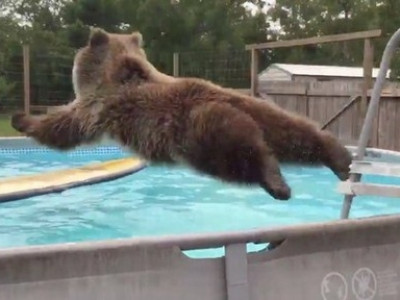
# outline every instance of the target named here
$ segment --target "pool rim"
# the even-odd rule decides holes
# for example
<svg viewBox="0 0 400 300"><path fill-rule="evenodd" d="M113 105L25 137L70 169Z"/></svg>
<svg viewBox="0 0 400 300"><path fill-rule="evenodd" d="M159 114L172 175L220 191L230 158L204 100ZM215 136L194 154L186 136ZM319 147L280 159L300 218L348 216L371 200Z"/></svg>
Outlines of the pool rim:
<svg viewBox="0 0 400 300"><path fill-rule="evenodd" d="M175 247L178 252L185 258L192 259L183 252L187 251L211 249L224 247L225 245L254 243L255 244L263 244L277 242L284 242L288 239L307 236L319 232L332 233L349 230L355 231L367 227L389 225L400 225L400 214L382 214L382 215L314 222L306 224L283 225L270 227L260 227L252 229L219 231L215 232L192 233L178 234L168 234L152 236L145 236L87 241L67 242L39 245L28 245L0 248L0 260L10 258L16 259L25 257L35 257L50 254L72 253L94 251L102 250L103 251L115 249L130 249L139 247L143 248L156 246L162 248Z"/></svg>

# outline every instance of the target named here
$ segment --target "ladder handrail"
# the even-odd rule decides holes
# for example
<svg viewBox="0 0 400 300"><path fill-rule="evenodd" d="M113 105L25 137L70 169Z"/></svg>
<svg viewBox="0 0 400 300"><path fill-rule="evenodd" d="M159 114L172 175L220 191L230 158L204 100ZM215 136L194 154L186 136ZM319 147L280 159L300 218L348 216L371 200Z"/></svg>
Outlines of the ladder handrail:
<svg viewBox="0 0 400 300"><path fill-rule="evenodd" d="M381 60L379 72L372 91L371 98L360 135L357 147L357 151L354 159L361 160L364 158L367 145L371 132L374 119L377 113L380 97L389 67L392 58L397 47L400 42L400 29L398 29L391 37L386 46ZM341 213L341 218L348 218L352 202L354 195L345 195ZM351 173L349 180L351 182L358 182L361 178L361 174L357 174Z"/></svg>

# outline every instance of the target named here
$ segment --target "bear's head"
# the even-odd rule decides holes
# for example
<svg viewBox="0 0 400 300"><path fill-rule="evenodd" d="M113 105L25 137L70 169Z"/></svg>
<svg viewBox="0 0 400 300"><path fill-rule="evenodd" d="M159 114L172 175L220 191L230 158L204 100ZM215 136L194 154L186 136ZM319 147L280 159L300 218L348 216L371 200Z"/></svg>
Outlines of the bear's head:
<svg viewBox="0 0 400 300"><path fill-rule="evenodd" d="M141 33L137 31L130 34L121 34L109 33L102 29L98 28L92 28L87 45L79 50L75 56L74 61L72 78L75 95L77 99L86 97L85 95L92 93L100 87L123 83L128 78L134 79L131 71L128 77L123 70L129 70L124 65L127 57L131 56L135 58L134 61L141 62L146 70L146 74L152 74L152 78L161 82L167 82L174 81L174 78L160 72L152 65L148 62L146 54L143 48L143 38ZM132 62L130 62L130 69L132 66ZM135 71L136 75L140 73Z"/></svg>
<svg viewBox="0 0 400 300"><path fill-rule="evenodd" d="M87 45L79 50L75 56L74 60L72 76L73 86L76 97L78 98L92 92L101 86L111 83L110 73L113 71L113 67L119 56L130 53L133 53L146 59L146 54L143 48L143 41L141 33L136 31L130 34L121 34L109 33L99 28L92 28Z"/></svg>

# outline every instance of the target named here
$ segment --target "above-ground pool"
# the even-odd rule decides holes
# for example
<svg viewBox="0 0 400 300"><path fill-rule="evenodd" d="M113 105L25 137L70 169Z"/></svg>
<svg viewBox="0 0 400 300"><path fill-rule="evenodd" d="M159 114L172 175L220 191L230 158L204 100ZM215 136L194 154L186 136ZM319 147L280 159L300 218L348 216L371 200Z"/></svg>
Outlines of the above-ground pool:
<svg viewBox="0 0 400 300"><path fill-rule="evenodd" d="M241 187L224 183L182 167L171 168L150 166L139 172L113 181L71 189L58 194L49 194L11 202L0 203L0 247L7 247L124 238L187 233L198 233L249 229L259 227L268 227L338 219L344 196L336 192L338 180L328 168L315 168L286 165L282 167L284 175L292 188L293 199L286 201L276 201L259 187ZM0 177L5 177L44 172L52 170L85 165L89 163L109 160L129 156L117 147L105 147L63 153L37 148L4 149L0 147ZM400 208L397 199L359 196L355 199L351 212L351 217L356 217L400 213ZM374 176L364 176L363 181L386 183L400 183L400 179Z"/></svg>

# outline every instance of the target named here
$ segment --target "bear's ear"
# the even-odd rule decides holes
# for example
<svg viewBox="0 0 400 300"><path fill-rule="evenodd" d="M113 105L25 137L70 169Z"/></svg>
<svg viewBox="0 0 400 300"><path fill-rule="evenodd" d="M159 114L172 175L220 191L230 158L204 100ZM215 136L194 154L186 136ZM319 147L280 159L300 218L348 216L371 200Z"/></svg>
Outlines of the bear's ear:
<svg viewBox="0 0 400 300"><path fill-rule="evenodd" d="M142 48L143 46L143 37L141 33L137 31L131 34L131 39L132 41L137 47Z"/></svg>
<svg viewBox="0 0 400 300"><path fill-rule="evenodd" d="M90 32L89 43L90 47L97 47L108 43L109 39L107 32L100 28L91 28Z"/></svg>

